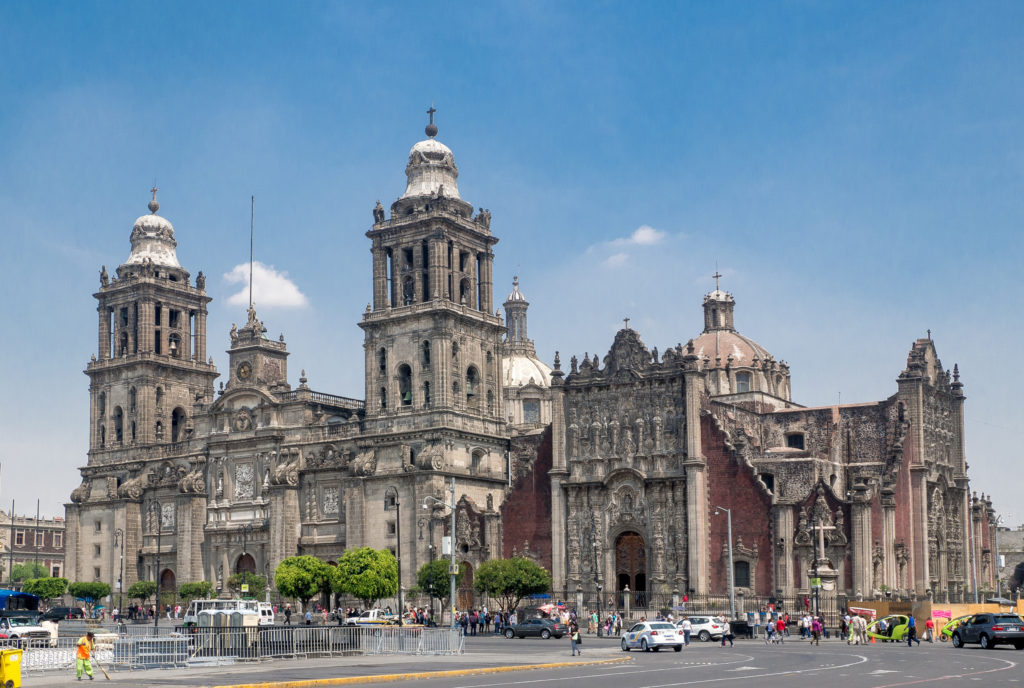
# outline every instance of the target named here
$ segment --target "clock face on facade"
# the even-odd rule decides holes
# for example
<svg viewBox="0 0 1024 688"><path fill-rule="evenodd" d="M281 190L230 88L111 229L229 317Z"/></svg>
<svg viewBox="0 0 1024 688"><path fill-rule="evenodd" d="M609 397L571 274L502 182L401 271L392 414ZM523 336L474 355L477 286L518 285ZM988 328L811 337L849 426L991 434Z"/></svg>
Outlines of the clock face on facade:
<svg viewBox="0 0 1024 688"><path fill-rule="evenodd" d="M237 369L237 375L240 380L247 380L251 376L252 370L251 364L248 362L242 362Z"/></svg>

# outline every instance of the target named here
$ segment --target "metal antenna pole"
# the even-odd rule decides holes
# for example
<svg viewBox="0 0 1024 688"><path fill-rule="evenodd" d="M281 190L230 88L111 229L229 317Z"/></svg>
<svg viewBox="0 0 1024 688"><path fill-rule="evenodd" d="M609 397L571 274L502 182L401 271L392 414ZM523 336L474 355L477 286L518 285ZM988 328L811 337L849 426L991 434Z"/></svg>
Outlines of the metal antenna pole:
<svg viewBox="0 0 1024 688"><path fill-rule="evenodd" d="M251 197L251 211L250 234L250 263L249 286L249 303L250 309L253 305L253 297L252 293L253 289L253 280L254 230L254 194Z"/></svg>
<svg viewBox="0 0 1024 688"><path fill-rule="evenodd" d="M15 534L15 501L12 497L11 517L10 534L10 548L9 552L10 554L9 561L10 567L9 576L13 589L13 570L14 548L15 542L14 538Z"/></svg>
<svg viewBox="0 0 1024 688"><path fill-rule="evenodd" d="M37 498L37 512L34 536L34 544L35 552L34 559L33 578L38 577L39 541L39 531L40 509L40 500Z"/></svg>

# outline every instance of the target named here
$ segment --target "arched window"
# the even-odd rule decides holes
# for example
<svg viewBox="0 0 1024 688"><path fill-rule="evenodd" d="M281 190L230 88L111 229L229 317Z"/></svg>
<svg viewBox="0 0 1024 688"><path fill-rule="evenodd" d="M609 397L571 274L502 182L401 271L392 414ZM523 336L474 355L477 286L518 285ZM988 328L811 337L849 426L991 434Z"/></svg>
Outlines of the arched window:
<svg viewBox="0 0 1024 688"><path fill-rule="evenodd" d="M115 441L117 444L121 444L123 440L123 409L118 405L114 410L113 416L114 424Z"/></svg>
<svg viewBox="0 0 1024 688"><path fill-rule="evenodd" d="M746 393L750 391L751 374L747 372L740 372L736 374L736 393Z"/></svg>
<svg viewBox="0 0 1024 688"><path fill-rule="evenodd" d="M181 407L177 407L172 411L171 430L171 442L177 442L184 438L185 411Z"/></svg>
<svg viewBox="0 0 1024 688"><path fill-rule="evenodd" d="M425 367L430 365L431 359L431 344L429 340L424 340L421 345L422 357L422 365Z"/></svg>
<svg viewBox="0 0 1024 688"><path fill-rule="evenodd" d="M423 383L424 405L429 407L431 403L431 385L429 381Z"/></svg>
<svg viewBox="0 0 1024 688"><path fill-rule="evenodd" d="M398 367L399 388L400 402L402 406L408 406L412 405L412 396L411 392L412 386L412 379L411 369L407 364L403 364Z"/></svg>
<svg viewBox="0 0 1024 688"><path fill-rule="evenodd" d="M105 426L100 425L100 446L105 448L106 438L106 430Z"/></svg>
<svg viewBox="0 0 1024 688"><path fill-rule="evenodd" d="M381 348L378 353L378 357L379 369L381 373L385 373L387 369L387 353L385 348Z"/></svg>
<svg viewBox="0 0 1024 688"><path fill-rule="evenodd" d="M168 339L169 354L174 358L180 358L181 344L180 336L176 334L171 334Z"/></svg>
<svg viewBox="0 0 1024 688"><path fill-rule="evenodd" d="M458 403L460 396L460 387L458 381L453 381L452 386L452 399L453 403Z"/></svg>
<svg viewBox="0 0 1024 688"><path fill-rule="evenodd" d="M750 567L750 563L746 561L736 561L734 564L734 587L738 587L749 588L751 584Z"/></svg>
<svg viewBox="0 0 1024 688"><path fill-rule="evenodd" d="M163 439L163 426L161 421L157 421L155 424L155 437L158 441Z"/></svg>
<svg viewBox="0 0 1024 688"><path fill-rule="evenodd" d="M137 392L135 387L131 387L129 391L129 413L133 415L136 411L137 399Z"/></svg>
<svg viewBox="0 0 1024 688"><path fill-rule="evenodd" d="M98 399L98 415L101 419L105 417L106 409L106 396L105 392L100 392Z"/></svg>
<svg viewBox="0 0 1024 688"><path fill-rule="evenodd" d="M161 408L162 404L163 395L163 391L161 387L157 387L155 391L155 403L157 408Z"/></svg>
<svg viewBox="0 0 1024 688"><path fill-rule="evenodd" d="M478 389L479 376L475 366L471 366L467 369L466 378L466 394L467 402L471 401L478 395Z"/></svg>
<svg viewBox="0 0 1024 688"><path fill-rule="evenodd" d="M387 409L387 389L383 387L380 389L380 393L381 409Z"/></svg>
<svg viewBox="0 0 1024 688"><path fill-rule="evenodd" d="M492 414L494 410L494 396L493 391L489 389L486 396L487 402L487 411Z"/></svg>
<svg viewBox="0 0 1024 688"><path fill-rule="evenodd" d="M452 359L457 361L459 354L459 347L458 342L453 341L452 346Z"/></svg>
<svg viewBox="0 0 1024 688"><path fill-rule="evenodd" d="M136 422L132 420L130 428L130 440L133 444L136 439Z"/></svg>

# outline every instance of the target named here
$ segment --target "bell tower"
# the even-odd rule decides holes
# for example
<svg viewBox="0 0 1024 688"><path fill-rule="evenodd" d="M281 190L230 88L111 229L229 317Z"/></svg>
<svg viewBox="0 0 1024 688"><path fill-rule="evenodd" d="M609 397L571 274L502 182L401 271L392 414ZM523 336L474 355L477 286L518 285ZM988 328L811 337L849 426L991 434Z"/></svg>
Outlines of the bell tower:
<svg viewBox="0 0 1024 688"><path fill-rule="evenodd" d="M367 417L419 416L428 426L439 423L438 414L473 416L490 434L503 432L501 362L503 323L494 313L492 277L493 247L499 240L490 231L490 212L482 208L474 215L473 206L461 198L457 182L459 172L451 150L435 138L438 132L431 107L426 139L412 146L406 168L407 186L403 195L391 205L390 219L378 200L373 225L366 235L372 240L373 298L360 324L365 333L366 379L365 395Z"/></svg>
<svg viewBox="0 0 1024 688"><path fill-rule="evenodd" d="M98 302L98 354L93 356L85 371L90 379L90 464L115 462L122 450L145 445L166 444L184 440L191 435L194 404L203 399L212 400L216 368L207 360L206 343L207 304L212 300L205 294L205 277L201 271L192 285L189 272L178 264L173 225L160 215L154 186L149 207L150 213L136 219L131 235L131 254L112 279L104 266L100 274L101 289L94 295Z"/></svg>

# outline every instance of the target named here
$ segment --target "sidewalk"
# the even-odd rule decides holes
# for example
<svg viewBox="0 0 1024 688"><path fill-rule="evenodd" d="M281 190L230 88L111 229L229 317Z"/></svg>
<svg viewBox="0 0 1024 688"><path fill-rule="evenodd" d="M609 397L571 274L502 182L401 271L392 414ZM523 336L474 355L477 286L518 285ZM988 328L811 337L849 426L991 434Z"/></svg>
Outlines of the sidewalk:
<svg viewBox="0 0 1024 688"><path fill-rule="evenodd" d="M598 661L629 661L616 647L594 648L583 657L569 658L567 648L560 645L550 651L532 652L528 661L523 661L522 653L508 652L478 652L455 656L415 656L409 655L361 656L240 663L219 667L110 671L111 680L107 681L100 670L94 665L95 680L89 684L120 685L174 686L180 688L197 688L209 686L248 686L282 682L334 679L352 679L348 683L370 682L380 675L413 674L395 678L391 680L424 678L420 673L441 671L478 672L525 670L538 665L570 666L592 664ZM24 675L22 685L28 688L64 688L72 683L78 685L72 669L65 672L52 672Z"/></svg>

